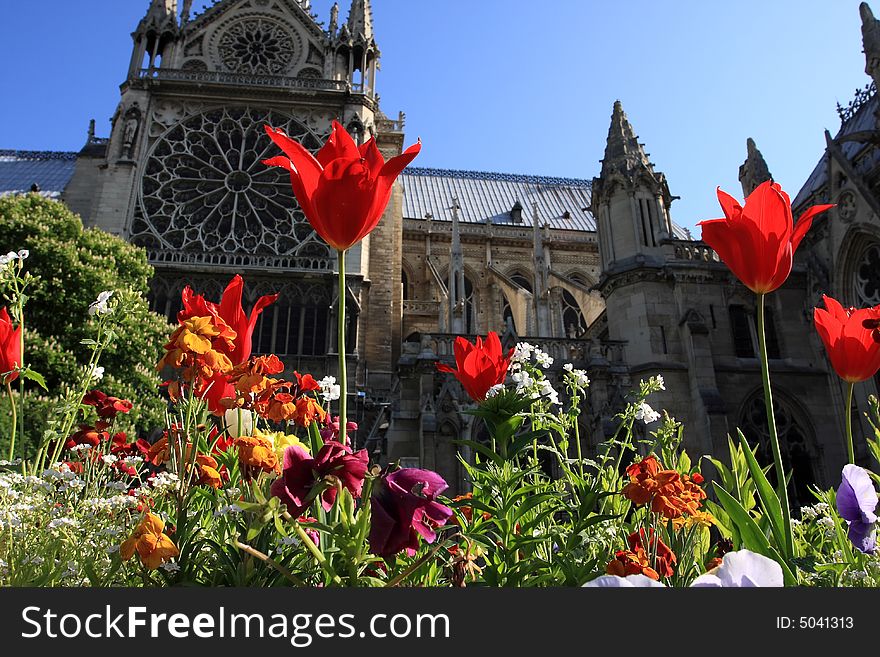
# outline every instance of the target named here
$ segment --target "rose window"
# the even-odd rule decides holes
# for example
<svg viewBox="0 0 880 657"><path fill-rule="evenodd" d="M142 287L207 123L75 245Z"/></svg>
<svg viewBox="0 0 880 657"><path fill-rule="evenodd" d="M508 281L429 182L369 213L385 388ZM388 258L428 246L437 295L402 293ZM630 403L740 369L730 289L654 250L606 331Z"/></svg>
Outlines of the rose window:
<svg viewBox="0 0 880 657"><path fill-rule="evenodd" d="M279 75L285 73L295 53L294 41L289 32L281 25L273 21L260 18L251 18L234 23L220 38L218 46L221 59L228 69L235 72L253 74L272 74Z"/></svg>
<svg viewBox="0 0 880 657"><path fill-rule="evenodd" d="M312 230L292 194L289 176L283 169L263 165L261 160L281 154L265 133L264 124L279 127L313 151L320 147L321 141L305 127L289 116L251 108L221 108L187 118L170 129L153 145L145 162L138 207L132 227L132 242L148 249L151 259L201 261L213 264L249 264L279 266L287 268L323 269L330 266L331 252Z"/></svg>
<svg viewBox="0 0 880 657"><path fill-rule="evenodd" d="M880 304L880 246L872 244L864 253L856 269L856 290L858 306L874 306Z"/></svg>

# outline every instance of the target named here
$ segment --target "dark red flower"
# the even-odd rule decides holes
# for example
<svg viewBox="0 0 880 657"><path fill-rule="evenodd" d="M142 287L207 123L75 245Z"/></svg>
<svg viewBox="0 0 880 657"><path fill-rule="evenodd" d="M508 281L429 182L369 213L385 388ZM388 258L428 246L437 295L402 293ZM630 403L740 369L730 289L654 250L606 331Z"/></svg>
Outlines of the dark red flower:
<svg viewBox="0 0 880 657"><path fill-rule="evenodd" d="M10 383L18 378L19 373L11 371L22 364L21 347L21 325L13 329L11 319L5 307L0 310L0 372L2 383Z"/></svg>
<svg viewBox="0 0 880 657"><path fill-rule="evenodd" d="M725 216L724 218L699 222L702 232L702 240L711 247L744 285L756 293L761 294L771 292L783 284L791 273L793 255L811 226L814 217L834 205L819 205L808 208L800 217L797 224L793 224L790 199L777 182L767 181L758 186L746 200L745 207L740 206L737 200L718 188L717 195Z"/></svg>
<svg viewBox="0 0 880 657"><path fill-rule="evenodd" d="M96 448L101 442L109 440L110 437L108 432L100 430L90 425L79 425L80 430L70 435L66 443L66 447L71 448L77 445L86 444Z"/></svg>
<svg viewBox="0 0 880 657"><path fill-rule="evenodd" d="M379 480L372 498L369 543L371 552L381 557L390 557L405 549L411 556L418 548L418 536L430 543L436 539L435 528L444 525L453 514L452 508L435 501L435 497L447 489L448 485L442 477L433 471L411 468L404 468L386 475Z"/></svg>
<svg viewBox="0 0 880 657"><path fill-rule="evenodd" d="M338 122L334 121L331 134L324 146L314 156L300 144L287 136L282 130L266 126L266 133L285 154L263 161L268 165L281 167L289 171L294 194L311 226L330 246L339 251L344 251L359 242L376 227L388 203L394 182L403 169L416 157L421 147L420 142L408 148L404 153L385 162L373 138L358 147L352 138Z"/></svg>
<svg viewBox="0 0 880 657"><path fill-rule="evenodd" d="M107 419L115 418L118 413L129 413L133 406L132 402L114 396L110 396L97 389L89 392L82 399L83 404L95 407L97 413L99 417Z"/></svg>
<svg viewBox="0 0 880 657"><path fill-rule="evenodd" d="M833 298L823 295L825 309L814 308L814 324L821 338L832 365L839 376L848 383L860 382L870 378L880 370L880 343L873 338L871 329L866 327L866 323L880 318L880 306L866 309L843 308L841 304Z"/></svg>
<svg viewBox="0 0 880 657"><path fill-rule="evenodd" d="M282 476L275 480L271 487L271 493L282 500L292 516L299 517L319 495L324 509L329 510L335 501L338 493L333 477L355 498L360 497L369 459L365 449L354 453L349 447L333 441L324 444L314 458L300 446L293 445L288 447L284 453Z"/></svg>
<svg viewBox="0 0 880 657"><path fill-rule="evenodd" d="M437 370L454 374L470 397L475 401L480 402L484 401L490 388L504 382L513 352L512 348L504 355L499 337L494 331L487 335L485 342L478 336L474 345L462 337L457 337L454 344L454 352L457 370L441 363L436 364Z"/></svg>

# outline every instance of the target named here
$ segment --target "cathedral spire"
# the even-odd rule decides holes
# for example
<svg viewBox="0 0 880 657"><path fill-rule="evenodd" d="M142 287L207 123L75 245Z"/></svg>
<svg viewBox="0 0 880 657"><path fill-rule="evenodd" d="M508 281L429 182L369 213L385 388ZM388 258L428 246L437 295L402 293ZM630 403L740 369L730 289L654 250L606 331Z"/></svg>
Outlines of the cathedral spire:
<svg viewBox="0 0 880 657"><path fill-rule="evenodd" d="M753 140L750 136L747 140L747 157L744 163L739 167L739 180L742 186L744 197L748 197L761 183L772 179L772 175L760 151Z"/></svg>
<svg viewBox="0 0 880 657"><path fill-rule="evenodd" d="M623 110L621 102L617 100L614 104L601 171L603 177L615 171L627 174L639 168L644 168L651 170L652 166L629 121Z"/></svg>
<svg viewBox="0 0 880 657"><path fill-rule="evenodd" d="M862 34L863 48L866 63L865 72L874 79L876 85L880 76L880 23L874 16L869 6L866 2L862 2L859 7L862 24L861 30Z"/></svg>
<svg viewBox="0 0 880 657"><path fill-rule="evenodd" d="M370 2L370 0L352 0L347 24L350 35L356 39L360 37L367 42L371 41L374 37L372 12Z"/></svg>

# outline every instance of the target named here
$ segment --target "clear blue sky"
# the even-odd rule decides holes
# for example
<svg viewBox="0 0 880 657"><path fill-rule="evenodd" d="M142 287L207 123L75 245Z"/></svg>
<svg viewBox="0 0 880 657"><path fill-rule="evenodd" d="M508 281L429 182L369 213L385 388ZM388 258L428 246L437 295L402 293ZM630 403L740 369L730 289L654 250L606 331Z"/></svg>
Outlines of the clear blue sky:
<svg viewBox="0 0 880 657"><path fill-rule="evenodd" d="M749 135L755 139L777 181L794 196L824 150L823 130L838 131L835 103L847 104L856 88L867 84L856 0L737 0L732 2L633 0L610 2L594 0L442 0L373 0L375 24L383 64L378 81L384 112L395 117L399 109L407 113L407 143L421 135L424 146L416 164L424 166L591 178L599 172L613 101L619 98L654 164L667 175L672 193L683 197L672 206L673 219L686 226L721 215L714 194L716 184L740 197L737 175ZM78 150L84 142L89 118L98 119L98 135L106 135L131 54L131 33L149 5L149 0L38 0L4 3L0 79L0 148ZM326 22L332 0L314 0L312 9ZM349 0L341 0L341 20L347 16Z"/></svg>

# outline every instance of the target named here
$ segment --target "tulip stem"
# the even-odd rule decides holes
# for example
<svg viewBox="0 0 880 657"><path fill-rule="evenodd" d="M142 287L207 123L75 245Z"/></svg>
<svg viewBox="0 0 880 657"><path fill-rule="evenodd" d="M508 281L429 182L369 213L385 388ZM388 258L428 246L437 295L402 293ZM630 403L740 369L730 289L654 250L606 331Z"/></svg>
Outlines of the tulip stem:
<svg viewBox="0 0 880 657"><path fill-rule="evenodd" d="M6 381L6 387L10 402L11 414L11 438L9 450L8 460L11 461L14 459L14 453L16 438L17 416L16 409L16 405L11 386L11 382Z"/></svg>
<svg viewBox="0 0 880 657"><path fill-rule="evenodd" d="M345 250L338 250L338 271L339 281L337 323L337 345L340 393L339 402L339 441L347 445L347 384L345 331L346 315L346 295L347 291L345 271Z"/></svg>
<svg viewBox="0 0 880 657"><path fill-rule="evenodd" d="M855 463L852 427L852 412L851 414L854 386L854 382L848 382L848 390L845 408L845 422L848 458L848 463L853 464Z"/></svg>
<svg viewBox="0 0 880 657"><path fill-rule="evenodd" d="M764 304L765 294L761 293L758 295L757 322L757 330L759 342L760 360L770 441L773 454L777 480L777 492L779 497L783 519L786 545L779 547L784 550L787 557L793 556L794 545L786 478L782 460L777 432L770 381L765 328L765 309Z"/></svg>

